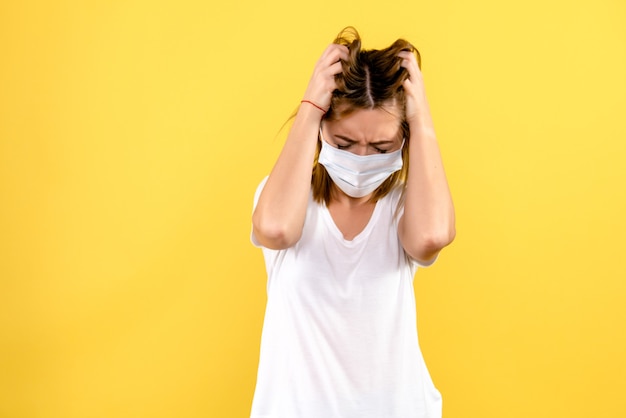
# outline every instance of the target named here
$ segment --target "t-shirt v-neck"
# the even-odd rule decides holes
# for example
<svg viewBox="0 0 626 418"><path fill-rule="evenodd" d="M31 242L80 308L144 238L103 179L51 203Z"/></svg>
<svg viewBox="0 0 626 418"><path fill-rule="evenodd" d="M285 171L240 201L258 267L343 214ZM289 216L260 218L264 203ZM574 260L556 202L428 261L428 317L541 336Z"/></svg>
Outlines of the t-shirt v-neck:
<svg viewBox="0 0 626 418"><path fill-rule="evenodd" d="M376 223L378 219L381 206L380 202L376 202L370 218L365 226L353 239L349 240L344 237L343 233L337 225L327 205L325 204L321 204L322 208L321 209L322 216L332 235L347 246L356 245L368 237L373 227Z"/></svg>

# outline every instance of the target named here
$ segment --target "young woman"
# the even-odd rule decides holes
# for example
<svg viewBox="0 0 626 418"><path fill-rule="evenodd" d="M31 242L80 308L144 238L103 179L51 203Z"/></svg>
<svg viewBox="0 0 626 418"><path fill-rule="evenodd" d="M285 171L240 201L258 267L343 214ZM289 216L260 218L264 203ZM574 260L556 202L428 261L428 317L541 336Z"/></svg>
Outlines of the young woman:
<svg viewBox="0 0 626 418"><path fill-rule="evenodd" d="M268 277L268 296L256 389L251 418L427 418L441 417L441 398L430 377L418 345L413 280L417 267L432 265L441 249L451 243L455 236L454 210L423 85L418 52L409 42L400 39L384 50L363 50L357 30L347 27L323 53L314 70L284 147L269 176L261 183L255 196L252 242L263 249Z"/></svg>

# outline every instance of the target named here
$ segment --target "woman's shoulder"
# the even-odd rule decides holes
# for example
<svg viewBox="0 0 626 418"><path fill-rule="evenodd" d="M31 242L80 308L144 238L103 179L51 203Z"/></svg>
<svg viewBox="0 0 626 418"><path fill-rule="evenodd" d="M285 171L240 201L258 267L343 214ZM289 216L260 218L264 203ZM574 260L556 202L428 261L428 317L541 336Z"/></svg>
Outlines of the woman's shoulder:
<svg viewBox="0 0 626 418"><path fill-rule="evenodd" d="M379 202L381 205L385 207L385 212L390 214L393 219L397 220L403 213L404 204L404 200L405 196L403 192L405 188L403 184L402 185L398 185L391 189Z"/></svg>
<svg viewBox="0 0 626 418"><path fill-rule="evenodd" d="M264 177L257 186L256 189L254 196L254 206L255 208L259 198L259 197L269 177L269 175L268 175Z"/></svg>
<svg viewBox="0 0 626 418"><path fill-rule="evenodd" d="M405 188L404 184L401 184L394 187L386 194L382 200L386 201L393 205L401 204L404 196L403 197L403 192Z"/></svg>

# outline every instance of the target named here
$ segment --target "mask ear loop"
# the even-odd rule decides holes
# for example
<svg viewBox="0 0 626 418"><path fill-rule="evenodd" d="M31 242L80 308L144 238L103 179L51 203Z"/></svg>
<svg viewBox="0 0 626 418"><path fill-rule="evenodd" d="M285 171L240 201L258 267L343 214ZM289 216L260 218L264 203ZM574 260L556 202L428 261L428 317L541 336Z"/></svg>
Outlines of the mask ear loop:
<svg viewBox="0 0 626 418"><path fill-rule="evenodd" d="M319 164L319 156L321 153L323 147L323 143L326 141L323 139L322 126L322 120L320 123L318 138L319 142L317 146L316 156L314 164L317 165Z"/></svg>
<svg viewBox="0 0 626 418"><path fill-rule="evenodd" d="M320 122L319 132L319 136L320 140L327 143L328 144L327 140L326 142L323 136L322 129L322 122Z"/></svg>

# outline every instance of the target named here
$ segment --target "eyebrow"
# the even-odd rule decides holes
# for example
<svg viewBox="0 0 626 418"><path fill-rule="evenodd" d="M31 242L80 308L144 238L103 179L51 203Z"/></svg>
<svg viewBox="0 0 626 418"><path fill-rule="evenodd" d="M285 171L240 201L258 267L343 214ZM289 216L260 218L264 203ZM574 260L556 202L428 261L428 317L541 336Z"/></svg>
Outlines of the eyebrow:
<svg viewBox="0 0 626 418"><path fill-rule="evenodd" d="M393 143L395 141L391 140L382 140L380 141L372 142L368 143L371 145L377 145ZM341 135L335 135L335 137L336 137L343 140L347 142L354 143L358 142L348 137Z"/></svg>

